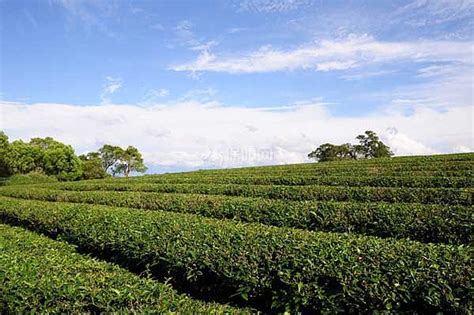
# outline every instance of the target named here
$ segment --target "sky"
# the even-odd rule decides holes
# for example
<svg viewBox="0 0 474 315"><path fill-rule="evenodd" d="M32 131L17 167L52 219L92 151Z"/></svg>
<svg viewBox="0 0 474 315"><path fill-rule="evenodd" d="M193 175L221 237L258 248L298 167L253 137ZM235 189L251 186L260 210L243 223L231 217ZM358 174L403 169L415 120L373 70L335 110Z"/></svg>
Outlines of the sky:
<svg viewBox="0 0 474 315"><path fill-rule="evenodd" d="M396 155L412 155L474 151L473 57L474 0L338 1L298 0L158 1L140 0L0 0L0 127L12 140L51 136L74 147L77 154L94 151L106 143L123 146L134 145L142 152L150 173L197 169L308 162L307 154L321 144L355 142L355 136L372 129L390 146Z"/></svg>

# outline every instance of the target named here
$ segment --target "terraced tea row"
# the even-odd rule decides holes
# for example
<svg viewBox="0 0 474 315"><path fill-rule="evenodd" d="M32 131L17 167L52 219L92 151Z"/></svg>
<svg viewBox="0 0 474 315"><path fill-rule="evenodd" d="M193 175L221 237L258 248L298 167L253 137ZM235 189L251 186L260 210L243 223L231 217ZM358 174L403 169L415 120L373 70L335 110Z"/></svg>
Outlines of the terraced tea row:
<svg viewBox="0 0 474 315"><path fill-rule="evenodd" d="M385 237L408 238L424 242L463 244L472 244L474 235L474 214L471 207L459 206L449 206L377 202L379 203L342 202L287 201L274 199L205 195L102 191L66 191L27 187L2 187L0 191L0 195L26 199L33 199L47 201L98 204L121 207L191 213L202 215L208 217L234 219L246 222L257 222L277 226L282 226L312 230L357 233Z"/></svg>
<svg viewBox="0 0 474 315"><path fill-rule="evenodd" d="M423 188L469 188L474 186L474 177L434 177L426 176L422 177L410 176L347 176L303 175L299 176L291 175L276 175L260 176L256 175L246 176L228 175L216 176L168 176L160 175L158 176L149 176L124 179L120 182L141 183L155 183L168 184L191 183L197 184L201 183L212 184L229 184L252 185L313 185L362 187L360 186L375 187L400 187ZM100 181L102 182L116 182L115 179Z"/></svg>
<svg viewBox="0 0 474 315"><path fill-rule="evenodd" d="M177 293L167 285L161 284L146 278L141 278L118 266L83 256L75 252L75 247L66 243L58 242L25 230L0 224L0 310L2 314L47 313L100 313L104 312L139 313L162 313L166 312L203 313L244 313L250 311L242 309L238 310L231 307L196 301Z"/></svg>
<svg viewBox="0 0 474 315"><path fill-rule="evenodd" d="M412 202L430 204L461 205L472 206L474 189L468 188L464 189L444 188L398 188L374 187L316 186L311 185L303 186L291 186L255 185L219 184L163 184L129 183L121 181L113 183L86 182L49 184L44 186L46 187L64 190L83 191L131 191L200 194L255 197L291 200L323 200L371 202L382 201L395 203L400 202Z"/></svg>
<svg viewBox="0 0 474 315"><path fill-rule="evenodd" d="M445 171L454 172L472 172L474 167L474 158L469 161L451 161L440 163L433 162L429 163L423 162L418 162L413 164L407 163L398 164L394 161L385 163L376 162L372 164L364 164L357 161L345 164L339 163L310 163L290 165L284 165L263 167L241 168L217 170L205 170L183 173L183 175L197 174L204 175L243 174L249 175L252 174L301 174L305 173L307 174L348 173L352 171L357 172L364 172L376 174L380 174L386 172L421 172L441 172Z"/></svg>
<svg viewBox="0 0 474 315"><path fill-rule="evenodd" d="M332 161L329 163L308 163L288 164L264 166L257 166L234 168L225 169L219 171L248 170L270 170L274 171L282 169L293 168L297 167L322 169L327 168L350 167L356 166L361 167L384 166L425 166L447 164L447 165L468 163L474 161L474 157L472 153L464 153L458 154L420 156L406 156L387 158L383 158L359 160L348 160ZM214 170L208 170L212 172Z"/></svg>
<svg viewBox="0 0 474 315"><path fill-rule="evenodd" d="M245 169L215 170L198 171L179 174L175 173L147 176L143 178L159 176L162 177L207 177L214 178L218 176L401 176L405 177L414 176L433 176L444 177L471 176L474 172L474 167L472 162L458 170L447 169L441 165L434 167L422 168L414 169L409 167L405 168L393 168L380 166L367 168L349 167L338 167L323 169L306 169L295 166L290 168L279 170L261 170L257 169L253 171Z"/></svg>
<svg viewBox="0 0 474 315"><path fill-rule="evenodd" d="M226 296L235 295L262 309L270 307L277 311L287 309L314 312L365 312L376 309L383 310L391 309L424 312L442 311L465 313L472 311L472 292L469 288L473 276L471 262L472 252L471 247L425 244L410 241L382 239L342 234L287 229L255 224L243 224L233 221L208 219L193 215L156 211L144 211L110 207L20 200L0 197L0 217L3 222L22 225L43 233L58 237L80 246L84 250L101 254L125 265L148 267L153 274L173 277L173 283L182 283L197 290L211 292L216 296Z"/></svg>

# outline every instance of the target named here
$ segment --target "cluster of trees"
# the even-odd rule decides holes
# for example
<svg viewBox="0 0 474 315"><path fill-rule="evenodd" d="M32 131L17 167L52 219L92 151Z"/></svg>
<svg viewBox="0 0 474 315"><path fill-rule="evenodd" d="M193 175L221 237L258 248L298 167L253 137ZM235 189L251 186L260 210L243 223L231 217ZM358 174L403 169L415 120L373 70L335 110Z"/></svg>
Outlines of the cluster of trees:
<svg viewBox="0 0 474 315"><path fill-rule="evenodd" d="M359 144L354 145L349 143L338 145L327 143L321 145L315 150L309 153L308 157L316 160L320 162L343 160L348 160L367 159L376 158L391 157L393 154L388 146L381 141L375 132L371 131L366 131L364 135L359 135L355 138L359 140Z"/></svg>
<svg viewBox="0 0 474 315"><path fill-rule="evenodd" d="M21 140L17 140L10 143L6 134L0 131L0 177L5 177L17 174L25 174L33 172L37 172L57 177L60 180L70 180L103 178L112 175L112 176L121 175L128 176L132 172L142 172L147 171L141 154L136 147L130 146L124 149L117 146L105 145L96 152L91 152L85 155L76 156L74 149L70 146L57 141L50 137L42 138L33 138L28 143Z"/></svg>
<svg viewBox="0 0 474 315"><path fill-rule="evenodd" d="M141 154L138 149L132 146L128 146L126 149L116 146L106 144L96 152L89 152L88 154L79 156L84 165L84 177L89 178L103 178L111 174L114 176L121 174L128 177L131 172L145 172L147 169L145 165Z"/></svg>

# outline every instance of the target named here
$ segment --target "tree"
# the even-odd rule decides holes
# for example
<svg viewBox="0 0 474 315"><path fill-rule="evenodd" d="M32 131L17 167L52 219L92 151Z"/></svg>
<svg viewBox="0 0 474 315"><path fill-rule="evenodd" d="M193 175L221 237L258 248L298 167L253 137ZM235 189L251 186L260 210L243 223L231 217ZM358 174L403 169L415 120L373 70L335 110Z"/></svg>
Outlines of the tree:
<svg viewBox="0 0 474 315"><path fill-rule="evenodd" d="M340 145L336 145L327 143L321 145L314 151L308 154L308 157L315 159L320 162L332 161L339 160L351 160L356 158L355 152L353 146L348 143Z"/></svg>
<svg viewBox="0 0 474 315"><path fill-rule="evenodd" d="M359 140L360 144L354 146L356 153L361 156L365 159L378 158L389 157L394 154L390 151L390 148L381 141L375 132L371 131L366 131L364 135L358 135L355 139Z"/></svg>
<svg viewBox="0 0 474 315"><path fill-rule="evenodd" d="M98 152L91 152L86 155L80 155L79 158L82 162L83 168L83 172L82 179L100 179L109 176L107 172L104 170L102 161Z"/></svg>
<svg viewBox="0 0 474 315"><path fill-rule="evenodd" d="M64 144L49 137L45 138L34 138L30 140L30 145L41 150L42 155L41 168L48 175L54 175L60 180L74 180L79 179L82 175L82 164L80 160L76 155L72 146Z"/></svg>
<svg viewBox="0 0 474 315"><path fill-rule="evenodd" d="M328 143L326 143L321 145L316 149L308 154L308 158L311 158L316 160L320 162L330 161L334 160L335 156L334 149L335 145Z"/></svg>
<svg viewBox="0 0 474 315"><path fill-rule="evenodd" d="M29 143L30 144L38 147L43 150L48 150L46 149L56 146L60 146L65 144L55 140L51 137L42 138L36 137L38 138L32 138Z"/></svg>
<svg viewBox="0 0 474 315"><path fill-rule="evenodd" d="M102 161L102 164L103 168L106 172L110 171L114 174L114 169L119 160L123 153L123 149L117 146L111 146L113 145L104 144L98 151L98 153Z"/></svg>
<svg viewBox="0 0 474 315"><path fill-rule="evenodd" d="M32 172L38 172L55 176L61 180L74 180L79 178L82 174L82 166L81 162L75 154L72 147L57 141L50 137L45 138L32 138L29 143L18 140L8 144L8 148L2 156L10 175L19 174L24 174ZM0 133L1 142L5 143L5 138Z"/></svg>
<svg viewBox="0 0 474 315"><path fill-rule="evenodd" d="M125 150L120 147L106 144L100 148L98 152L93 152L77 157L72 146L60 142L50 137L42 138L32 138L29 143L19 140L9 143L8 137L4 132L0 131L0 177L18 174L24 174L32 172L36 172L54 176L60 180L68 180L102 178L109 176L108 171L114 175L119 174L123 174L128 177L131 172L145 172L147 168L144 165L142 156L138 149L132 146L127 147Z"/></svg>
<svg viewBox="0 0 474 315"><path fill-rule="evenodd" d="M8 136L2 131L0 131L0 177L5 177L9 175L9 172L7 163L6 159L6 155L8 152L9 147Z"/></svg>
<svg viewBox="0 0 474 315"><path fill-rule="evenodd" d="M119 161L114 169L114 174L118 174L123 173L127 178L131 172L146 172L147 168L144 163L142 156L138 149L132 146L128 146L127 149L120 151Z"/></svg>
<svg viewBox="0 0 474 315"><path fill-rule="evenodd" d="M388 146L383 143L376 134L374 131L366 131L364 135L360 135L355 138L359 140L360 144L356 145L353 145L349 143L338 145L327 143L321 145L315 150L308 154L308 158L315 159L320 162L340 160L355 160L360 158L365 159L388 157L392 156L393 154Z"/></svg>
<svg viewBox="0 0 474 315"><path fill-rule="evenodd" d="M336 146L336 156L338 160L354 160L357 158L354 146L349 143L345 143L347 144L344 144Z"/></svg>
<svg viewBox="0 0 474 315"><path fill-rule="evenodd" d="M23 142L22 140L17 140L9 144L7 153L5 155L4 159L6 163L8 170L9 174L25 174L34 171L42 171L42 160L43 154L40 148L31 145L31 144Z"/></svg>

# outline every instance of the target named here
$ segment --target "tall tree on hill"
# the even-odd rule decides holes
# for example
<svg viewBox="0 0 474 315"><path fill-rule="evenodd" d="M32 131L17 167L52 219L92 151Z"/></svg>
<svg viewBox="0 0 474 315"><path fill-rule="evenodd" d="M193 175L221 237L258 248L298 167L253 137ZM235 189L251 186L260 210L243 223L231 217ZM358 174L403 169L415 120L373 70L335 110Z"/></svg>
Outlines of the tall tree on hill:
<svg viewBox="0 0 474 315"><path fill-rule="evenodd" d="M5 177L9 175L8 164L7 166L6 156L9 148L9 144L8 137L3 131L0 131L0 177Z"/></svg>
<svg viewBox="0 0 474 315"><path fill-rule="evenodd" d="M318 160L320 162L332 161L341 160L351 160L356 158L354 150L351 144L348 143L340 145L336 145L327 143L321 145L315 150L308 154L308 157Z"/></svg>
<svg viewBox="0 0 474 315"><path fill-rule="evenodd" d="M146 172L147 168L144 163L142 156L138 149L132 146L128 146L125 150L122 151L119 157L119 160L115 168L115 173L124 174L127 178L131 172Z"/></svg>
<svg viewBox="0 0 474 315"><path fill-rule="evenodd" d="M76 156L73 147L57 141L50 137L44 138L32 138L29 144L33 147L39 149L42 155L41 164L41 169L48 175L54 175L60 180L74 180L79 179L82 175L82 164L80 159Z"/></svg>
<svg viewBox="0 0 474 315"><path fill-rule="evenodd" d="M43 171L43 160L42 162L43 154L41 148L32 145L21 140L16 140L9 144L7 153L6 153L4 158L7 166L9 174L24 174L35 171Z"/></svg>
<svg viewBox="0 0 474 315"><path fill-rule="evenodd" d="M360 135L356 137L360 144L354 145L348 143L340 145L336 145L329 143L322 144L315 150L308 154L308 158L316 160L320 162L343 160L367 159L389 157L393 155L389 147L382 142L374 131L366 131L364 135Z"/></svg>
<svg viewBox="0 0 474 315"><path fill-rule="evenodd" d="M114 173L114 169L116 165L119 161L121 156L123 153L123 149L118 146L108 145L110 144L105 144L98 150L98 154L102 162L103 170L104 168L105 172L110 172Z"/></svg>
<svg viewBox="0 0 474 315"><path fill-rule="evenodd" d="M1 159L4 163L8 171L8 175L19 174L24 174L35 171L54 176L61 180L74 180L80 178L82 174L82 166L81 162L75 154L73 148L49 137L45 138L32 138L29 143L18 140L8 143L8 137L0 135L2 146L7 149L0 149L4 151Z"/></svg>
<svg viewBox="0 0 474 315"><path fill-rule="evenodd" d="M375 132L371 131L366 131L364 135L359 135L355 138L361 143L359 145L355 145L354 148L357 154L362 156L365 159L378 158L391 157L393 154L388 146L383 143L379 138Z"/></svg>
<svg viewBox="0 0 474 315"><path fill-rule="evenodd" d="M82 179L99 179L104 178L110 175L105 171L103 167L102 160L98 152L89 152L88 154L79 156L82 162L83 166L83 174Z"/></svg>
<svg viewBox="0 0 474 315"><path fill-rule="evenodd" d="M96 152L92 152L81 158L84 160L93 160L96 158L100 159L104 173L110 173L114 176L121 174L128 177L131 172L145 172L147 168L144 164L142 156L138 149L132 146L128 146L126 149L116 146L105 144ZM92 162L89 162L89 166L92 167ZM96 174L95 176L100 176Z"/></svg>

